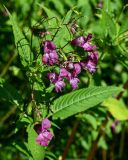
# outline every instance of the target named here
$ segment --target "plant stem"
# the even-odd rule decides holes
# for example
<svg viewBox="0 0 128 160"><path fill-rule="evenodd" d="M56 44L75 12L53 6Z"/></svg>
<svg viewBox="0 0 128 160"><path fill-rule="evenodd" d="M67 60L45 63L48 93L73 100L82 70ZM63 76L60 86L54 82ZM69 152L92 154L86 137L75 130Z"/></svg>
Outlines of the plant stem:
<svg viewBox="0 0 128 160"><path fill-rule="evenodd" d="M3 77L6 73L8 71L9 67L14 59L15 59L16 55L17 55L16 52L12 55L11 55L8 62L4 68L0 75L0 77Z"/></svg>
<svg viewBox="0 0 128 160"><path fill-rule="evenodd" d="M67 155L70 148L71 143L72 143L75 136L75 134L77 130L79 124L79 120L75 120L77 121L75 122L70 136L68 140L65 148L63 153L62 158L61 160L65 160Z"/></svg>
<svg viewBox="0 0 128 160"><path fill-rule="evenodd" d="M120 142L119 153L119 159L123 159L123 155L124 147L125 137L125 133L126 127L124 126L123 130L122 130Z"/></svg>

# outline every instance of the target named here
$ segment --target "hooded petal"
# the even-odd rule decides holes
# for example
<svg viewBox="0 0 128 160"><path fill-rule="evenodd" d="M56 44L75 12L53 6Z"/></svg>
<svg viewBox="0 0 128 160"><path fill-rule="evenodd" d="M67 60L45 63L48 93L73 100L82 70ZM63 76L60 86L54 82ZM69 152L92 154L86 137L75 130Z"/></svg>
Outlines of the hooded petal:
<svg viewBox="0 0 128 160"><path fill-rule="evenodd" d="M74 69L73 74L75 78L81 71L81 67L79 63L75 63L74 65Z"/></svg>
<svg viewBox="0 0 128 160"><path fill-rule="evenodd" d="M54 50L50 52L49 55L49 65L52 65L58 63L58 59L59 59L57 52Z"/></svg>
<svg viewBox="0 0 128 160"><path fill-rule="evenodd" d="M87 42L83 44L82 47L85 51L92 51L97 48L96 45L91 45L91 44Z"/></svg>
<svg viewBox="0 0 128 160"><path fill-rule="evenodd" d="M44 146L48 146L49 140L48 139L44 137L42 133L40 133L36 139L36 142L40 145Z"/></svg>
<svg viewBox="0 0 128 160"><path fill-rule="evenodd" d="M70 82L69 80L71 87L72 85L72 89L75 90L77 87L78 89L78 83L81 81L77 78L72 78L71 80L70 78Z"/></svg>
<svg viewBox="0 0 128 160"><path fill-rule="evenodd" d="M50 58L48 53L47 53L43 55L42 60L43 65L44 64L48 64L49 62L49 58Z"/></svg>
<svg viewBox="0 0 128 160"><path fill-rule="evenodd" d="M59 77L67 77L68 76L68 72L66 68L60 68L60 72Z"/></svg>
<svg viewBox="0 0 128 160"><path fill-rule="evenodd" d="M60 80L58 80L55 84L55 88L56 92L61 92L62 90L65 86L65 85L64 81Z"/></svg>
<svg viewBox="0 0 128 160"><path fill-rule="evenodd" d="M51 41L48 40L43 42L44 48L44 53L46 53L50 51L57 49L56 48L55 44Z"/></svg>
<svg viewBox="0 0 128 160"><path fill-rule="evenodd" d="M71 43L72 45L81 47L85 42L85 37L83 36L79 36L81 37L77 37L77 38L72 40Z"/></svg>
<svg viewBox="0 0 128 160"><path fill-rule="evenodd" d="M48 140L48 141L52 140L53 136L53 134L51 133L52 132L46 131L42 133L44 138Z"/></svg>
<svg viewBox="0 0 128 160"><path fill-rule="evenodd" d="M48 75L48 79L53 83L55 83L57 81L58 77L58 75L57 74L53 72L54 73L51 72L46 75Z"/></svg>
<svg viewBox="0 0 128 160"><path fill-rule="evenodd" d="M46 130L50 128L51 127L51 123L49 119L45 118L44 120L43 118L42 125L42 130Z"/></svg>

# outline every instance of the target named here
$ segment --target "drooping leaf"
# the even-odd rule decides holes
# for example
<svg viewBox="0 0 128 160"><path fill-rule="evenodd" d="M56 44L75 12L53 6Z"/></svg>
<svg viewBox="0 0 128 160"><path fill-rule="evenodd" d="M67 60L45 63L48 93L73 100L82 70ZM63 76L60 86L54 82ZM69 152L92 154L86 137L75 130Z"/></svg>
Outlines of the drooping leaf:
<svg viewBox="0 0 128 160"><path fill-rule="evenodd" d="M28 149L30 150L31 154L32 155L34 160L43 160L45 155L45 148L41 146L36 143L37 134L33 128L34 126L33 125L29 125L27 130L28 134Z"/></svg>
<svg viewBox="0 0 128 160"><path fill-rule="evenodd" d="M25 67L29 66L32 62L33 58L33 54L31 50L30 45L27 40L23 33L19 27L16 17L16 15L9 15L10 17L11 22L14 36L15 42L16 47L17 47L21 62L21 64Z"/></svg>
<svg viewBox="0 0 128 160"><path fill-rule="evenodd" d="M5 81L4 79L0 79L0 99L4 100L5 101L11 102L13 104L17 105L17 106L21 104L22 104L23 101L21 96L15 88L10 84L6 82Z"/></svg>
<svg viewBox="0 0 128 160"><path fill-rule="evenodd" d="M116 87L110 86L112 87L92 87L84 89L82 89L72 92L61 97L55 100L52 107L53 114L53 118L59 118L64 119L70 116L75 114L86 110L97 105L98 104L102 102L110 96L114 94L114 93L117 94L121 89Z"/></svg>
<svg viewBox="0 0 128 160"><path fill-rule="evenodd" d="M107 107L107 108L112 115L112 116L118 120L128 120L128 110L125 106L123 102L113 98L110 98L108 99L103 102L103 106Z"/></svg>
<svg viewBox="0 0 128 160"><path fill-rule="evenodd" d="M20 142L14 142L13 145L21 152L29 157L30 156L28 152L27 147L25 146L26 145Z"/></svg>
<svg viewBox="0 0 128 160"><path fill-rule="evenodd" d="M98 126L97 120L93 115L89 114L84 114L82 115L84 120L91 124L94 130L95 129L96 131L97 127L97 124Z"/></svg>

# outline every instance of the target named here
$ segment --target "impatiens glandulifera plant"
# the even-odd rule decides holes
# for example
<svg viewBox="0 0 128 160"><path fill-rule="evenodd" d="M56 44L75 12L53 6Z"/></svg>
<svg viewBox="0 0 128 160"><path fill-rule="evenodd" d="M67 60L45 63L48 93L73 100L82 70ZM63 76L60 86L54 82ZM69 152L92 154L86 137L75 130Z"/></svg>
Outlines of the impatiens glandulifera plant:
<svg viewBox="0 0 128 160"><path fill-rule="evenodd" d="M116 94L116 95L123 89L118 87L112 86L96 86L96 84L90 84L90 76L93 81L93 75L97 74L96 71L98 72L97 65L99 64L99 60L101 60L101 50L95 40L95 34L87 32L85 32L86 28L81 29L77 23L78 16L74 21L76 23L72 23L72 19L74 19L76 13L74 10L70 10L66 15L63 20L55 17L49 17L45 18L41 21L42 29L35 36L33 33L34 29L30 30L27 34L21 31L16 20L14 16L10 15L10 19L12 24L16 47L17 47L21 63L25 73L28 84L28 91L26 90L27 93L24 97L25 104L19 102L17 97L13 98L15 99L10 98L10 101L18 106L21 113L21 123L25 121L25 127L27 128L28 140L24 139L25 143L26 151L21 147L17 147L20 151L27 155L31 160L43 160L47 156L49 145L54 146L56 142L56 135L54 136L54 140L52 141L54 130L55 125L51 129L51 123L49 119L54 123L54 119L59 119L63 120L69 117L74 116L75 119L80 120L83 115L90 109L96 106L100 106L100 103L107 99L107 98ZM83 81L81 75L88 79ZM96 111L91 110L93 114ZM84 85L79 86L80 83ZM53 132L49 131L53 129ZM70 85L72 87L67 87ZM52 142L49 144L50 140ZM60 129L63 130L63 127ZM54 141L54 144L51 143Z"/></svg>

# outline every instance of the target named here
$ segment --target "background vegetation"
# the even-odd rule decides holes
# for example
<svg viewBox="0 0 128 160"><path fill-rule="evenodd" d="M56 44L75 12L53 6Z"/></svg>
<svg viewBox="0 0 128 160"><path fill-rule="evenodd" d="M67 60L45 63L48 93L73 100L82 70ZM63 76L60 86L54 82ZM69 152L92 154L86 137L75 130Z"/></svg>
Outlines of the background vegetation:
<svg viewBox="0 0 128 160"><path fill-rule="evenodd" d="M73 13L71 19L76 16L80 17L78 23L84 34L92 33L94 36L94 40L98 47L100 57L97 72L93 75L87 75L83 72L80 76L82 82L78 88L84 88L88 87L88 78L90 81L90 86L108 86L112 85L124 88L124 92L119 95L119 91L115 91L115 98L121 100L119 102L112 100L99 104L95 107L75 116L69 117L64 120L56 119L53 124L54 137L46 151L46 155L45 159L57 159L67 157L67 159L75 159L100 160L98 159L107 160L128 160L128 155L127 151L128 145L128 113L127 109L128 105L128 35L128 16L127 1L123 0L106 0L102 1L96 0L66 0L62 1L58 0L13 0L7 1L1 0L0 5L0 57L0 140L0 156L2 160L27 160L29 155L26 142L27 142L28 134L26 128L33 118L31 99L31 84L33 80L38 82L35 88L38 88L39 92L36 93L36 101L42 108L43 115L45 115L43 108L43 98L47 99L47 102L51 97L55 98L72 91L69 89L64 91L60 94L58 94L51 92L43 97L40 78L40 74L44 73L44 78L46 74L44 71L40 70L39 75L35 67L25 68L27 62L22 60L22 56L18 54L15 44L17 42L13 32L17 32L19 30L15 30L18 24L23 34L30 43L31 49L35 53L41 50L39 44L41 40L33 36L33 45L31 45L31 39L32 35L36 34L36 29L41 29L43 25L43 17L56 17L60 20L64 18L68 11L72 9ZM61 38L65 40L67 34L63 29L55 42L59 44ZM11 21L5 7L6 7L14 18L13 30L12 28ZM113 131L112 126L116 119L120 120L117 124ZM41 53L37 60L39 65L41 65ZM119 108L123 105L123 109Z"/></svg>

